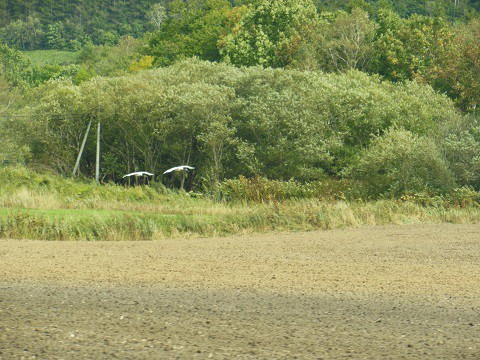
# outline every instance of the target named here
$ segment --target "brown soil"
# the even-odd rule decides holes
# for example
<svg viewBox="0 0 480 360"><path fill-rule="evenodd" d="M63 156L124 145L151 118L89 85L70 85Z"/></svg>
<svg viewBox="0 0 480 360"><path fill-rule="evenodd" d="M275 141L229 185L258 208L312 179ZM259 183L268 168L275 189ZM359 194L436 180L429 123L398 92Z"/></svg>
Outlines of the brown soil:
<svg viewBox="0 0 480 360"><path fill-rule="evenodd" d="M155 358L364 358L480 359L480 226L444 224L365 228L293 234L275 234L208 239L177 239L147 242L56 242L0 240L0 359L37 358L106 358L138 359Z"/></svg>

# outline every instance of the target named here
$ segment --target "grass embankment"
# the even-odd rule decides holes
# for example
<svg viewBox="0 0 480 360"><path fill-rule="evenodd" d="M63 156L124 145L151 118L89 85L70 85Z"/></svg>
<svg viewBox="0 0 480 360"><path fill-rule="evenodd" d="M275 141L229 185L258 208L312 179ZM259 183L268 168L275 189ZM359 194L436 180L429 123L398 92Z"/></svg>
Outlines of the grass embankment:
<svg viewBox="0 0 480 360"><path fill-rule="evenodd" d="M476 202L461 206L455 206L439 201L427 207L410 199L394 200L379 200L370 202L320 199L321 198L262 202L233 202L217 201L204 197L194 197L187 194L167 191L162 187L134 187L128 188L111 184L101 185L35 173L22 168L2 168L0 172L0 238L9 238L60 240L142 240L161 239L167 237L210 236L279 230L284 231L299 231L319 229L329 229L367 225L396 224L426 222L441 222L470 223L480 221L480 208Z"/></svg>

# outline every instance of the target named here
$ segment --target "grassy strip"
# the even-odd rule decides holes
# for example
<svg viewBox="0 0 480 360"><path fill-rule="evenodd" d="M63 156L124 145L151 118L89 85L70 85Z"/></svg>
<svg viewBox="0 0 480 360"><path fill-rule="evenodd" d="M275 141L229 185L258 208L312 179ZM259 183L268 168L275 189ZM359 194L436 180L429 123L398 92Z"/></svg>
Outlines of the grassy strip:
<svg viewBox="0 0 480 360"><path fill-rule="evenodd" d="M58 176L36 173L24 168L6 167L0 169L0 238L10 238L56 240L155 240L167 237L210 236L272 231L306 231L320 229L331 229L369 225L399 224L436 222L473 223L480 221L479 194L466 188L455 195L455 200L435 197L408 196L401 199L390 199L371 201L351 200L333 195L321 198L288 200L267 200L262 197L260 201L214 201L210 198L169 191L159 184L153 187L125 187L112 184L98 185L94 183L63 178Z"/></svg>
<svg viewBox="0 0 480 360"><path fill-rule="evenodd" d="M246 208L241 206L233 207L229 214L167 214L151 212L136 212L113 210L77 210L73 209L63 210L3 209L0 213L0 237L5 238L39 239L48 240L154 240L169 237L212 236L269 231L306 231L320 229L330 229L368 225L400 224L434 222L471 223L480 221L480 209L476 207L461 208L425 207L417 204L387 200L368 203L348 203L344 202L328 203L317 200L257 205Z"/></svg>
<svg viewBox="0 0 480 360"><path fill-rule="evenodd" d="M203 236L203 231L214 219L209 215L198 216L158 214L150 213L145 214L116 211L100 211L96 210L84 211L73 210L55 211L24 209L15 209L6 214L0 215L0 237L49 240L143 240L164 238L190 232Z"/></svg>

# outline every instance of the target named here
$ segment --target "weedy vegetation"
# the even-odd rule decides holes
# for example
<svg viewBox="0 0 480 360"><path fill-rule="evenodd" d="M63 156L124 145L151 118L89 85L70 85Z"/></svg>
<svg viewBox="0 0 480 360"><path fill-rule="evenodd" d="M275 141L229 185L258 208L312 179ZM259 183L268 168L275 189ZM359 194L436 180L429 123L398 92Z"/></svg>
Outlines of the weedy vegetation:
<svg viewBox="0 0 480 360"><path fill-rule="evenodd" d="M328 229L361 225L438 221L477 222L480 184L480 61L480 5L474 1L387 2L379 1L328 2L307 0L234 1L221 0L129 1L63 1L61 5L30 0L21 0L22 6L4 6L0 24L0 236L43 239L155 239L174 236L210 236L263 231ZM124 174L145 170L158 177L146 186L125 187ZM165 170L178 165L191 165L194 171L161 175ZM70 179L73 172L81 179Z"/></svg>
<svg viewBox="0 0 480 360"><path fill-rule="evenodd" d="M230 180L221 183L217 196L202 196L198 194L166 189L163 185L129 187L113 184L99 185L91 181L69 179L56 175L34 172L23 167L2 167L0 171L0 238L60 240L157 240L169 237L217 236L258 232L281 231L303 231L374 225L438 222L470 223L480 221L480 193L468 188L457 189L448 195L432 197L428 194L413 194L396 199L361 200L351 188L351 183L330 180L322 183L304 185L293 182L270 181L262 178Z"/></svg>

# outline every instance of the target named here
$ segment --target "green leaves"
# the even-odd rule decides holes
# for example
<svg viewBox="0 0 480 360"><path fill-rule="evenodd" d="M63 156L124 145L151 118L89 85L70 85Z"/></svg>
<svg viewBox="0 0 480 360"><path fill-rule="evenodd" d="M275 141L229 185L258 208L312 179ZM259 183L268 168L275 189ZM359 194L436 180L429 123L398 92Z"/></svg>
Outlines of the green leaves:
<svg viewBox="0 0 480 360"><path fill-rule="evenodd" d="M471 186L478 189L480 178L480 132L479 119L472 117L466 117L459 129L455 129L449 133L441 143L449 165L456 177L458 182L463 186Z"/></svg>
<svg viewBox="0 0 480 360"><path fill-rule="evenodd" d="M433 86L441 91L447 92L461 110L472 112L477 112L480 105L480 64L479 60L480 56L480 20L474 19L468 23L456 27L454 40L448 45L450 50L446 56L442 58L439 66L432 71L431 75Z"/></svg>
<svg viewBox="0 0 480 360"><path fill-rule="evenodd" d="M340 11L333 13L321 14L322 20L319 25L318 34L318 42L317 46L320 57L322 68L328 71L343 71L351 69L366 70L371 60L373 53L373 40L374 32L377 26L375 22L369 19L368 13L358 8L354 8L351 13Z"/></svg>
<svg viewBox="0 0 480 360"><path fill-rule="evenodd" d="M155 172L179 164L194 164L197 186L215 187L224 177L251 176L258 175L273 179L309 181L321 179L325 174L339 176L344 168L356 160L354 155L371 144L374 135L382 134L392 127L405 129L418 136L438 139L448 133L446 124L457 121L459 117L447 97L436 94L431 88L414 83L391 84L357 71L351 71L346 74L326 74L302 71L254 67L240 69L229 65L190 60L170 67L144 71L116 78L95 77L76 86L66 81L50 82L42 91L39 103L33 112L47 132L38 135L44 142L44 148L35 153L37 161L48 163L55 162L60 169L71 167L82 140L85 129L90 119L102 121L102 172L106 178L115 179L128 172L139 170ZM85 158L81 165L83 173L90 173L94 162L95 146L93 137L87 144Z"/></svg>
<svg viewBox="0 0 480 360"><path fill-rule="evenodd" d="M298 53L301 43L309 40L317 22L317 16L315 8L311 0L284 0L264 0L254 7L250 6L233 29L233 33L227 36L221 41L222 45L221 53L226 60L232 64L245 66L260 65L267 67L284 67L292 63Z"/></svg>
<svg viewBox="0 0 480 360"><path fill-rule="evenodd" d="M382 136L376 137L370 146L358 155L358 160L348 168L345 174L361 181L366 195L372 196L385 195L394 195L398 196L420 192L445 192L452 189L454 184L454 179L445 161L432 140L425 137L421 137L402 129L390 129Z"/></svg>
<svg viewBox="0 0 480 360"><path fill-rule="evenodd" d="M397 15L391 12L381 12L379 16L379 27L376 34L375 43L377 54L374 70L392 80L408 80L417 79L421 81L428 78L431 70L435 68L446 55L449 49L448 44L452 43L453 33L449 25L441 19L415 15L407 19L402 19Z"/></svg>
<svg viewBox="0 0 480 360"><path fill-rule="evenodd" d="M20 50L35 49L39 48L42 44L44 33L40 19L38 17L34 17L30 15L26 19L25 21L21 20L12 21L5 27L0 29L0 38L11 46Z"/></svg>
<svg viewBox="0 0 480 360"><path fill-rule="evenodd" d="M227 15L231 8L229 1L225 0L190 0L186 1L174 0L167 5L167 16L162 22L155 33L150 36L145 53L155 58L155 64L162 66L171 65L176 61L183 58L195 56L203 60L216 61L220 61L220 57L217 47L217 42L221 36L227 32Z"/></svg>
<svg viewBox="0 0 480 360"><path fill-rule="evenodd" d="M24 58L20 52L20 51L13 49L6 45L0 43L0 68L2 77L9 82L12 86L26 86L29 82L31 73L31 69L29 61Z"/></svg>

